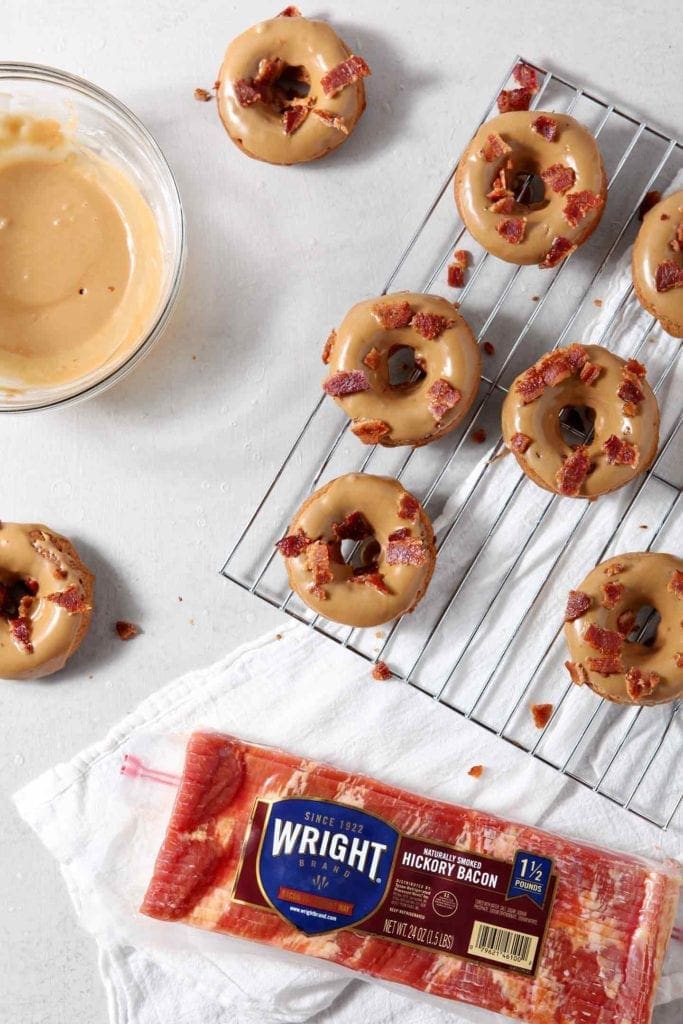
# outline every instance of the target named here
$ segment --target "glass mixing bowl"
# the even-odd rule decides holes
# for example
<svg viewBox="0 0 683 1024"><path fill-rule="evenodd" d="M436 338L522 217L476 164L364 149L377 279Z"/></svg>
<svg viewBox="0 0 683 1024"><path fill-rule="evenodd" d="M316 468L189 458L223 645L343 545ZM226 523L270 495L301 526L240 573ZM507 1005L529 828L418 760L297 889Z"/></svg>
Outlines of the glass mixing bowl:
<svg viewBox="0 0 683 1024"><path fill-rule="evenodd" d="M136 342L123 354L119 353L85 376L52 386L4 387L0 379L0 413L42 409L84 399L107 389L139 363L162 333L167 323L178 294L185 257L185 233L183 213L176 181L155 139L131 111L111 95L83 79L53 68L22 63L0 63L0 114L20 114L53 119L70 126L70 137L125 173L141 193L153 213L161 240L163 259L162 283L158 303Z"/></svg>

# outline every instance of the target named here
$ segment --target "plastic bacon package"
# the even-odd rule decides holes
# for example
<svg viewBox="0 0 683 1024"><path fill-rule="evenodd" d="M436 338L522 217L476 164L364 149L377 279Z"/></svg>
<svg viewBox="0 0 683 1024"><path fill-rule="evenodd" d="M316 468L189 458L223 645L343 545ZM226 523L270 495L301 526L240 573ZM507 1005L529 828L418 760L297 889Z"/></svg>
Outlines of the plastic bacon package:
<svg viewBox="0 0 683 1024"><path fill-rule="evenodd" d="M277 954L304 954L447 1006L472 1022L512 1019L534 1024L645 1024L651 1020L656 989L678 904L682 870L676 861L658 862L591 846L481 812L419 796L373 779L230 736L201 730L188 738L181 775L155 769L129 753L121 771L131 779L177 789L172 813L140 909L142 914L177 927L188 925L240 941L261 943Z"/></svg>

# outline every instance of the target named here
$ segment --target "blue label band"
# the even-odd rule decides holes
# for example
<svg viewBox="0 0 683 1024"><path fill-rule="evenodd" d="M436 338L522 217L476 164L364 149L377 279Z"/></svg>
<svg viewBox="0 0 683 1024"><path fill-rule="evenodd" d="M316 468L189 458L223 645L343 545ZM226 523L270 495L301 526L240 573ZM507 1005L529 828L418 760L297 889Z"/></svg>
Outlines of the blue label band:
<svg viewBox="0 0 683 1024"><path fill-rule="evenodd" d="M526 851L521 850L516 853L512 868L512 872L507 892L508 899L526 896L542 909L546 900L552 872L552 860L548 858Z"/></svg>

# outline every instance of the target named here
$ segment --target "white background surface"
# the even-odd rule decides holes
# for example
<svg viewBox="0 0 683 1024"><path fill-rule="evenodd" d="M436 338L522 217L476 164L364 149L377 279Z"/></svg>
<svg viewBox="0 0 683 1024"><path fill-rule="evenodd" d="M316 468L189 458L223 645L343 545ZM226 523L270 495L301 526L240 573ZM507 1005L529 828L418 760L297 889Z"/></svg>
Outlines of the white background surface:
<svg viewBox="0 0 683 1024"><path fill-rule="evenodd" d="M337 154L310 168L273 168L249 161L227 140L212 104L197 104L192 96L195 86L211 87L227 41L255 21L277 13L278 2L235 3L168 0L3 0L1 58L47 63L83 75L114 93L132 108L155 134L177 175L188 219L189 259L183 294L168 333L144 363L112 392L83 405L38 415L2 418L3 483L0 516L6 520L43 521L72 537L97 576L97 613L89 637L64 674L44 683L0 683L0 782L6 794L95 739L150 692L183 670L214 659L277 620L276 614L216 575L237 529L247 518L319 391L319 349L330 328L353 302L378 290L516 51L584 83L674 134L683 135L680 32L653 0L602 3L480 2L354 2L305 8L304 14L330 17L349 45L372 65L367 111L351 139ZM92 942L76 928L63 885L51 860L4 800L0 852L0 1020L21 1024L99 1024L106 1019ZM145 633L125 646L112 631L117 617L139 622Z"/></svg>

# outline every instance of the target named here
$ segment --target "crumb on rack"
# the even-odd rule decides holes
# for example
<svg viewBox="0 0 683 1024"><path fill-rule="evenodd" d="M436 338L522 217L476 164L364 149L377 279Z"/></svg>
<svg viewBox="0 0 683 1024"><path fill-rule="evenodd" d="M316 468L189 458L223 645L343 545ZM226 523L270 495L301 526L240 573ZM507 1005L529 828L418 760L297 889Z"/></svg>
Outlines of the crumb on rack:
<svg viewBox="0 0 683 1024"><path fill-rule="evenodd" d="M482 428L474 429L471 434L471 438L475 443L479 444L483 443L486 439L487 435L486 430Z"/></svg>
<svg viewBox="0 0 683 1024"><path fill-rule="evenodd" d="M371 673L373 678L378 681L384 681L393 678L393 674L387 665L384 661L378 661L373 668Z"/></svg>
<svg viewBox="0 0 683 1024"><path fill-rule="evenodd" d="M593 301L594 306L598 307L598 308L602 307L603 303L603 300L599 298L595 298Z"/></svg>
<svg viewBox="0 0 683 1024"><path fill-rule="evenodd" d="M539 298L541 298L537 295L532 295L531 297L531 301L535 302L539 301Z"/></svg>
<svg viewBox="0 0 683 1024"><path fill-rule="evenodd" d="M543 703L541 704L532 704L530 708L534 723L537 729L542 729L546 727L552 715L554 707L551 703Z"/></svg>
<svg viewBox="0 0 683 1024"><path fill-rule="evenodd" d="M118 635L121 640L126 641L131 640L140 633L140 629L134 624L130 622L122 620L118 620L115 624L115 628Z"/></svg>
<svg viewBox="0 0 683 1024"><path fill-rule="evenodd" d="M484 771L484 766L480 764L470 767L467 774L472 777L477 779L481 777Z"/></svg>
<svg viewBox="0 0 683 1024"><path fill-rule="evenodd" d="M211 91L200 87L196 87L194 91L194 99L203 102L207 102L211 101L214 97L214 93Z"/></svg>

